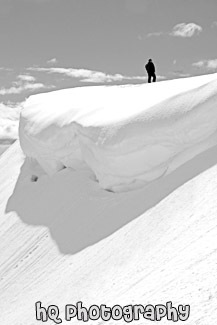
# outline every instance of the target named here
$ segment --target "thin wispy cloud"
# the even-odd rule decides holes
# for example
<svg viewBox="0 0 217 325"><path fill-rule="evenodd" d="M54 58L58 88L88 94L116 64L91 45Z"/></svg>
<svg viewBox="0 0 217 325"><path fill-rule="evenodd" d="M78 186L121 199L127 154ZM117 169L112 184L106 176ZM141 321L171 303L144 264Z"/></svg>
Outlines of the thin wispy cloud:
<svg viewBox="0 0 217 325"><path fill-rule="evenodd" d="M68 77L79 79L81 83L82 82L101 83L119 82L127 80L131 81L135 80L147 80L147 76L127 76L120 74L107 74L103 72L85 69L79 69L55 67L46 68L38 67L32 67L27 69L28 71L41 72L45 72L49 74L60 74L64 75Z"/></svg>
<svg viewBox="0 0 217 325"><path fill-rule="evenodd" d="M217 69L217 59L211 59L209 60L203 60L196 62L192 64L194 67L207 70L211 71Z"/></svg>
<svg viewBox="0 0 217 325"><path fill-rule="evenodd" d="M194 23L180 23L176 25L175 25L172 30L171 32L164 32L162 31L149 33L148 32L147 37L157 37L165 35L167 35L175 37L189 38L195 36L195 35L199 35L202 31L203 30L202 27Z"/></svg>
<svg viewBox="0 0 217 325"><path fill-rule="evenodd" d="M14 71L10 68L0 67L0 70L3 71Z"/></svg>
<svg viewBox="0 0 217 325"><path fill-rule="evenodd" d="M53 58L49 60L48 59L47 64L52 65L58 64L56 63L58 62L56 58Z"/></svg>
<svg viewBox="0 0 217 325"><path fill-rule="evenodd" d="M190 77L190 74L188 73L186 73L181 70L179 71L180 70L176 71L172 71L170 74L176 77L184 78L189 77Z"/></svg>
<svg viewBox="0 0 217 325"><path fill-rule="evenodd" d="M35 77L34 77L30 75L21 74L23 75L18 75L18 77L17 77L20 81L33 82L36 80Z"/></svg>
<svg viewBox="0 0 217 325"><path fill-rule="evenodd" d="M8 88L1 88L0 91L0 95L18 94L23 93L21 92L32 90L36 90L40 89L47 88L43 83L35 83L33 84L25 84L21 86L15 87L15 86Z"/></svg>

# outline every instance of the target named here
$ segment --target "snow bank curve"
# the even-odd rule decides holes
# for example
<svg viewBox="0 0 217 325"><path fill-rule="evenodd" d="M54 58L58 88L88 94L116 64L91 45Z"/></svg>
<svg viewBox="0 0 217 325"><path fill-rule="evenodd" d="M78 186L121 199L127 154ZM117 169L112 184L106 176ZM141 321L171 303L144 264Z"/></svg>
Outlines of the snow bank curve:
<svg viewBox="0 0 217 325"><path fill-rule="evenodd" d="M217 74L161 82L153 84L118 86L105 86L83 87L61 90L32 96L27 100L21 113L19 132L21 146L25 154L30 157L35 158L46 172L51 175L65 166L76 169L85 168L91 168L99 182L102 188L114 191L123 191L140 187L170 172L196 155L212 146L217 144Z"/></svg>

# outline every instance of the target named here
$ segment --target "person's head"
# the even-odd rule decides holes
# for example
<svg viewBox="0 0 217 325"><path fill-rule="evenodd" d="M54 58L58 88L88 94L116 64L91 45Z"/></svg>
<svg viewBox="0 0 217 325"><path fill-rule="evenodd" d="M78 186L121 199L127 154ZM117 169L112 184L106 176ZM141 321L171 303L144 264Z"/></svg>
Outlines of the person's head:
<svg viewBox="0 0 217 325"><path fill-rule="evenodd" d="M152 62L152 59L147 60L150 62Z"/></svg>

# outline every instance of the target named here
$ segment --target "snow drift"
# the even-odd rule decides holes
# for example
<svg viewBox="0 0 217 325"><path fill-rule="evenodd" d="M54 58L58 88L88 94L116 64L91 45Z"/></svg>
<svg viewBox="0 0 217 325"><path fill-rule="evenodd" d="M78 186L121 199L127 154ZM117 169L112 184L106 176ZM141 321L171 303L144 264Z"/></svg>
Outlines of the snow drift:
<svg viewBox="0 0 217 325"><path fill-rule="evenodd" d="M27 100L21 113L19 132L21 146L26 156L35 158L44 170L51 175L65 166L75 169L82 169L87 168L93 171L102 188L114 191L122 191L143 186L149 182L169 173L201 152L217 144L217 74L161 82L153 84L118 86L106 86L84 87L56 91L32 96Z"/></svg>

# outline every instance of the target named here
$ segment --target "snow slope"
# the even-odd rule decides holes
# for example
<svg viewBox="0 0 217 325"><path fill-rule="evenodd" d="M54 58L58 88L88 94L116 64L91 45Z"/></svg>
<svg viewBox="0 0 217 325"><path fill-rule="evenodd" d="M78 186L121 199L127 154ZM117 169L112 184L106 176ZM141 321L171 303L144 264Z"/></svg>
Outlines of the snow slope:
<svg viewBox="0 0 217 325"><path fill-rule="evenodd" d="M182 164L201 152L217 144L217 74L168 81L152 84L120 86L107 86L85 87L63 90L31 96L26 102L21 113L20 128L20 140L22 148L27 156L35 158L46 172L51 175L65 166L75 169L90 169L94 174L102 188L114 191L122 191L143 186L149 182L168 174Z"/></svg>
<svg viewBox="0 0 217 325"><path fill-rule="evenodd" d="M123 306L129 304L164 304L171 300L174 306L190 304L191 310L189 319L184 324L189 325L216 324L217 288L216 274L217 270L217 228L216 224L217 206L216 202L217 192L217 146L201 154L164 178L158 180L145 188L125 193L113 193L102 190L87 171L72 171L65 169L49 178L36 163L25 158L18 143L14 143L0 158L0 248L1 255L0 264L0 319L2 325L32 325L43 324L35 316L35 302L41 301L44 308L53 303L59 307L63 324L83 324L74 318L70 322L64 321L64 305L82 301L86 308L92 304L112 306L116 304ZM86 324L127 324L123 320L104 322L97 320ZM152 321L141 319L132 323L137 325L151 324ZM32 182L32 175L40 176L37 182ZM164 317L159 324L169 324ZM46 324L55 324L50 319Z"/></svg>

